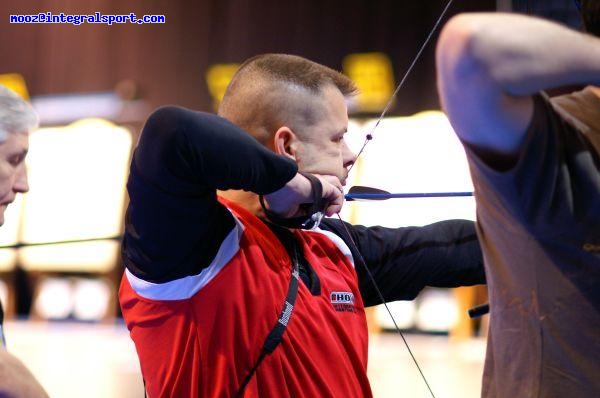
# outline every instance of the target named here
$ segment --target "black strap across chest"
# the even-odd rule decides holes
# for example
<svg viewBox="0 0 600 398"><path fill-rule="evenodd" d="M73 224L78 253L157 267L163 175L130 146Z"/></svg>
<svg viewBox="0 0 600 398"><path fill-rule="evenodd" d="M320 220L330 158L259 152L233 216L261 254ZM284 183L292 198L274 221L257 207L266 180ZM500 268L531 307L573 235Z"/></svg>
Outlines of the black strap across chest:
<svg viewBox="0 0 600 398"><path fill-rule="evenodd" d="M291 318L298 292L299 283L300 249L292 233L284 228L273 225L268 225L271 229L278 237L290 256L292 264L291 276L287 294L281 311L276 324L267 336L264 343L260 354L257 360L243 381L235 397L243 397L245 389L255 373L258 367L267 355L273 352L277 346L281 343L283 335Z"/></svg>

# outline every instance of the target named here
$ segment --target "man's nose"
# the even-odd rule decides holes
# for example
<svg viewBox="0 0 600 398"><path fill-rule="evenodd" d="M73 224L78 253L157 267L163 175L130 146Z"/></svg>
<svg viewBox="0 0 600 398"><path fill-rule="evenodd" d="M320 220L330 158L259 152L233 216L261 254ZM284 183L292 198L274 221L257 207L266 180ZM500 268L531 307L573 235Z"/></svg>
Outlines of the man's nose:
<svg viewBox="0 0 600 398"><path fill-rule="evenodd" d="M13 190L17 193L25 193L29 191L28 179L27 172L25 165L24 164L20 166L20 169L16 176L15 181L13 186Z"/></svg>
<svg viewBox="0 0 600 398"><path fill-rule="evenodd" d="M352 166L355 163L357 156L348 146L344 141L342 156L343 160L345 168Z"/></svg>

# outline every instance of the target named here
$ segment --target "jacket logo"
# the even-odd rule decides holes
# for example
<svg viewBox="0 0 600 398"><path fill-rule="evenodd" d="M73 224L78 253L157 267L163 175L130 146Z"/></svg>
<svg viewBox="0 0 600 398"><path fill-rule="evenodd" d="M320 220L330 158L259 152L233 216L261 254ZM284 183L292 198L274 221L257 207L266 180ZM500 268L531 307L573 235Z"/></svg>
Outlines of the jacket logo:
<svg viewBox="0 0 600 398"><path fill-rule="evenodd" d="M355 313L356 309L354 303L354 297L353 293L347 292L330 292L330 301L332 305L337 312L350 312Z"/></svg>

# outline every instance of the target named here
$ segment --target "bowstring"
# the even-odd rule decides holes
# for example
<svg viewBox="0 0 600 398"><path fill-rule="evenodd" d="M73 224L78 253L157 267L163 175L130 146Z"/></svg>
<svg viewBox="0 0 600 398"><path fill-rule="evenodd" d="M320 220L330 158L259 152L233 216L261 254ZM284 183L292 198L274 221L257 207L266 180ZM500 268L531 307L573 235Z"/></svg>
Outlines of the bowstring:
<svg viewBox="0 0 600 398"><path fill-rule="evenodd" d="M387 113L398 93L403 86L407 78L420 58L424 50L430 41L449 8L452 4L454 0L449 0L423 43L404 74L400 82L391 96L375 124L365 138L365 140L356 157L357 160L363 152L366 146L372 139L375 131ZM349 167L348 172L349 172L357 162L356 161Z"/></svg>
<svg viewBox="0 0 600 398"><path fill-rule="evenodd" d="M390 317L395 327L396 332L400 336L410 355L420 374L432 397L436 398L426 378L407 341L390 310L387 302L377 284L373 275L372 274L351 235L346 225L338 213L337 216L341 223L355 250L362 265L369 277L375 289L378 296Z"/></svg>
<svg viewBox="0 0 600 398"><path fill-rule="evenodd" d="M372 139L374 133L387 113L398 93L403 86L407 78L420 58L426 46L427 46L445 15L452 4L454 0L448 0L443 10L437 19L433 27L410 64L375 124L365 138L365 141L357 154L355 162L349 167L348 172L350 171L364 150L366 146ZM396 332L400 336L432 397L435 398L433 391L411 349L404 335L398 325L374 277L366 263L356 243L352 237L346 225L338 212L337 216L345 231L355 251L358 255L360 262L368 275L378 296L390 317L394 325Z"/></svg>

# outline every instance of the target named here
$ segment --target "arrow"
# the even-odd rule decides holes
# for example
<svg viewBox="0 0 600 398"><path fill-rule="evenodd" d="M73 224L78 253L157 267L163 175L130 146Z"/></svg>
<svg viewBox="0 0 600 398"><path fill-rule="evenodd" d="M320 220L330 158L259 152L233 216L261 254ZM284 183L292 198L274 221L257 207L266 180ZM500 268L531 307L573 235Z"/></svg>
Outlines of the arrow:
<svg viewBox="0 0 600 398"><path fill-rule="evenodd" d="M353 186L345 196L346 201L365 200L385 200L393 198L419 198L442 197L462 197L473 196L473 192L433 192L411 193L391 193L387 191L375 188L360 186Z"/></svg>

